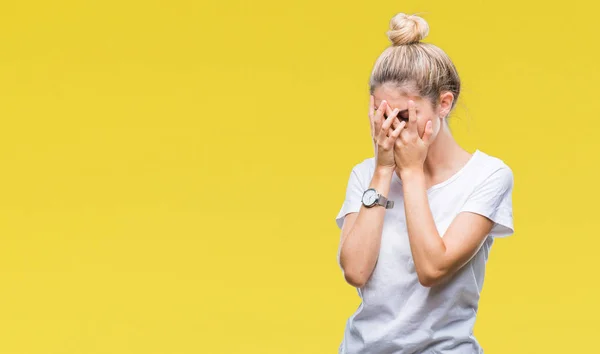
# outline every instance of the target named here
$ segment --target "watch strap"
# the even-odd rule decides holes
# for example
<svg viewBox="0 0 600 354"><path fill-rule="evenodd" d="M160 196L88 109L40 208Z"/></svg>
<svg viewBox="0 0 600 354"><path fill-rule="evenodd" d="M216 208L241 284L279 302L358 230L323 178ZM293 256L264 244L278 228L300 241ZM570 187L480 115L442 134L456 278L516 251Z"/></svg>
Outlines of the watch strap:
<svg viewBox="0 0 600 354"><path fill-rule="evenodd" d="M393 208L394 204L394 202L390 200L389 200L384 196L380 194L378 194L379 198L378 196L377 204L381 206L385 207L385 209L389 209Z"/></svg>

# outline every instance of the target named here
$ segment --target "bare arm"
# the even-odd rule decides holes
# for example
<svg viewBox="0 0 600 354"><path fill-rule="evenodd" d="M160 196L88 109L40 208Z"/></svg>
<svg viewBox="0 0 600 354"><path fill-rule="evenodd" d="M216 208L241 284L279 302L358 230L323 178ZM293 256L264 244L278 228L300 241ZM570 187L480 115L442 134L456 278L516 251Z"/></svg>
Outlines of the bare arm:
<svg viewBox="0 0 600 354"><path fill-rule="evenodd" d="M347 214L344 219L338 253L338 261L348 283L356 287L363 287L370 277L375 267L379 253L384 218L386 209L381 206L375 206L371 208L367 208L361 205L359 212ZM385 197L389 197L390 184L396 167L394 159L394 144L406 122L400 122L397 116L399 110L395 109L384 119L384 113L387 108L387 103L384 99L375 112L374 97L370 96L369 115L371 123L372 136L374 141L376 167L369 186ZM391 129L392 123L396 123L395 128Z"/></svg>
<svg viewBox="0 0 600 354"><path fill-rule="evenodd" d="M356 287L362 287L370 277L374 269L378 258L381 241L384 217L386 210L383 206L377 206L369 208L362 206L358 213L350 213L345 217L342 229L338 256L340 265L343 271L346 281L350 284ZM383 168L377 168L374 174L369 187L374 188L381 194L387 197L389 194L390 186L394 171L393 169Z"/></svg>
<svg viewBox="0 0 600 354"><path fill-rule="evenodd" d="M426 123L422 139L419 135L417 124L416 106L413 100L409 100L409 121L407 127L396 141L395 156L403 184L404 201L409 240L416 271L421 284L425 286L433 286L454 273L463 266L476 254L493 227L494 222L485 216L472 212L462 212L457 215L442 238L436 227L429 204L423 167L433 130L432 120ZM509 174L504 174L503 186L509 188L511 179Z"/></svg>
<svg viewBox="0 0 600 354"><path fill-rule="evenodd" d="M410 245L416 270L420 283L425 286L432 286L437 284L446 277L453 274L470 260L474 256L493 227L493 221L481 215L473 213L460 213L453 221L442 238L437 229L428 202L424 174L416 171L402 175L405 201L405 208Z"/></svg>

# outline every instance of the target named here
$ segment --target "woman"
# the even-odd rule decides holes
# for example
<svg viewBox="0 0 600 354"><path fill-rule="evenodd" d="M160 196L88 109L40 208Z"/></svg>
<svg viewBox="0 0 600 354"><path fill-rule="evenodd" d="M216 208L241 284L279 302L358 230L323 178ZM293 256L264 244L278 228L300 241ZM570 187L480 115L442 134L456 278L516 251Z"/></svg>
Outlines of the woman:
<svg viewBox="0 0 600 354"><path fill-rule="evenodd" d="M393 17L388 35L393 44L383 52L374 65L370 80L370 117L375 156L359 163L352 169L344 201L336 220L342 231L338 259L347 282L356 287L363 302L348 320L339 352L344 354L423 353L483 353L473 334L473 328L484 277L485 265L494 238L513 234L512 205L513 175L511 169L501 160L478 150L472 154L461 148L453 138L448 126L448 116L456 104L460 91L460 80L454 65L446 54L434 45L420 42L428 33L428 25L421 17L400 14Z"/></svg>

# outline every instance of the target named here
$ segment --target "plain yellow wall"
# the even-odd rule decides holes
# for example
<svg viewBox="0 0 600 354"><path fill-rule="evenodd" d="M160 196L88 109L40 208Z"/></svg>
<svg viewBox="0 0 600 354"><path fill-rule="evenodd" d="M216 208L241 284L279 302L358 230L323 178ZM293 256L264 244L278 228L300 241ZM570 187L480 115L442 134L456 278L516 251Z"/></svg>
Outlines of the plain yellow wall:
<svg viewBox="0 0 600 354"><path fill-rule="evenodd" d="M333 220L342 203L350 168L373 153L368 130L368 77L374 60L387 45L388 22L396 12L422 12L431 29L426 41L442 47L455 62L465 86L451 125L459 142L471 152L476 148L505 160L515 173L514 208L516 234L493 245L475 331L487 354L526 353L574 353L597 349L600 286L596 283L599 237L597 232L599 124L596 106L600 76L596 3L578 0L553 7L548 1L402 1L107 1L4 1L0 11L0 354L96 353L246 353L336 353L346 321L360 303L356 291L345 283L335 260L340 233Z"/></svg>

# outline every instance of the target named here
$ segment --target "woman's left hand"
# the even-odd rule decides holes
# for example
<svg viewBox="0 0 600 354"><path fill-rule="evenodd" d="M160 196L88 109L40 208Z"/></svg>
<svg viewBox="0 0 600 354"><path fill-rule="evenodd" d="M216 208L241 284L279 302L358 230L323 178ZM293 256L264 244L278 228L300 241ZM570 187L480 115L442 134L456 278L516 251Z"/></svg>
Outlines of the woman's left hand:
<svg viewBox="0 0 600 354"><path fill-rule="evenodd" d="M422 171L430 143L430 139L433 132L433 128L432 121L427 121L422 139L419 135L417 127L417 122L416 107L414 101L408 101L409 119L405 129L403 129L395 143L394 150L394 157L398 171L400 174L416 170Z"/></svg>

